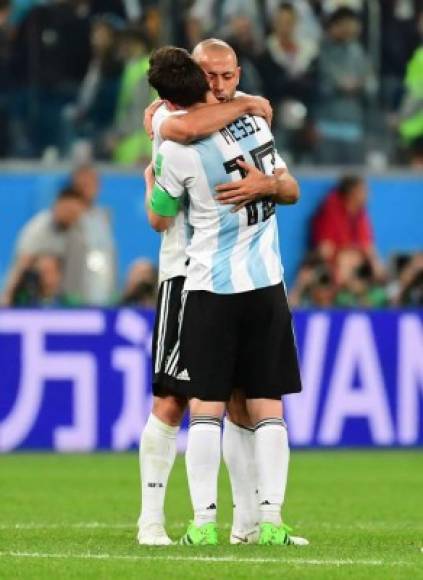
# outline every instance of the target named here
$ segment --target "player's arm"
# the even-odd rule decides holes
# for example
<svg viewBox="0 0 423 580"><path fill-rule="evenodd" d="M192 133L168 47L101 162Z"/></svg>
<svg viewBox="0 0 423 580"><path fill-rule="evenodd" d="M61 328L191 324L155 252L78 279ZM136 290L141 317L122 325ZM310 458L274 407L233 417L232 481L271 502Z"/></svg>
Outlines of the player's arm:
<svg viewBox="0 0 423 580"><path fill-rule="evenodd" d="M160 126L160 134L163 139L175 141L182 144L186 144L205 137L221 129L239 117L245 114L250 114L263 117L270 126L272 118L272 109L268 100L262 97L243 95L235 98L231 101L223 103L204 104L194 110L182 115L171 115L164 120Z"/></svg>
<svg viewBox="0 0 423 580"><path fill-rule="evenodd" d="M166 231L172 223L175 216L178 214L179 210L180 200L172 197L167 191L163 189L159 183L155 182L151 194L149 205L147 210L149 222L155 231L160 232Z"/></svg>
<svg viewBox="0 0 423 580"><path fill-rule="evenodd" d="M195 167L193 167L190 149L166 140L161 146L156 156L153 181L152 169L147 170L146 181L147 193L146 197L147 213L150 224L156 231L161 232L167 230L180 210L181 200L186 188L195 178Z"/></svg>
<svg viewBox="0 0 423 580"><path fill-rule="evenodd" d="M280 167L276 169L272 175L266 175L254 166L249 164L239 159L237 163L245 175L243 179L231 182L217 186L216 191L218 192L217 199L222 205L234 205L234 211L238 211L248 203L264 197L271 197L275 203L287 205L294 204L298 201L300 194L299 186L297 181L288 171L286 167Z"/></svg>
<svg viewBox="0 0 423 580"><path fill-rule="evenodd" d="M155 195L155 206L157 210L161 206L160 201L156 199L159 194L157 194L153 166L151 162L147 167L144 173L146 186L145 201L145 209L150 224L156 231L161 232L166 230L169 226L173 218L161 216L152 209L152 204L153 192Z"/></svg>

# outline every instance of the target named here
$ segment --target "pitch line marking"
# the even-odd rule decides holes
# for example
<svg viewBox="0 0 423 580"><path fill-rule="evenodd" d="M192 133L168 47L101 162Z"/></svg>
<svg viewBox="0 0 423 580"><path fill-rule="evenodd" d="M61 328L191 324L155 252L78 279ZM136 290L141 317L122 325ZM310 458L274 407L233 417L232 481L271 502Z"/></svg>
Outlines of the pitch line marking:
<svg viewBox="0 0 423 580"><path fill-rule="evenodd" d="M55 523L33 522L22 522L0 523L0 531L5 530L13 530L60 529L64 528L75 529L137 529L137 523L120 523L92 521L85 522L61 522ZM310 530L326 528L330 530L345 531L355 531L358 529L372 531L382 531L387 528L391 530L396 529L400 530L405 529L409 531L418 532L423 531L423 525L404 523L398 524L386 522L358 522L353 525L336 524L321 522L317 526L316 522L308 522L303 521L296 522L296 526L304 529ZM188 522L178 521L180 522L169 522L168 526L170 530L174 529L185 528ZM219 526L223 530L230 529L231 525L227 523Z"/></svg>
<svg viewBox="0 0 423 580"><path fill-rule="evenodd" d="M138 556L134 555L117 555L104 553L100 554L82 553L78 554L66 553L51 553L29 552L3 551L0 554L0 558L19 558L52 559L115 560L128 561L159 560L172 562L177 561L228 563L244 564L259 563L282 563L296 565L325 566L371 566L375 567L380 566L410 566L411 564L405 561L397 561L385 562L382 560L370 560L332 559L324 560L300 558L296 559L292 558L261 558L255 557L247 558L231 556L214 557L206 556L162 556L156 552L155 554Z"/></svg>

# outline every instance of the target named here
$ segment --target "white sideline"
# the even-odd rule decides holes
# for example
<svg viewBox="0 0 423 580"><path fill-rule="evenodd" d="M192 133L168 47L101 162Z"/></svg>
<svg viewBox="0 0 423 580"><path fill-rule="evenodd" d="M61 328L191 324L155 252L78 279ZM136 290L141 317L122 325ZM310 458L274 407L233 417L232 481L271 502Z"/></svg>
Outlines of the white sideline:
<svg viewBox="0 0 423 580"><path fill-rule="evenodd" d="M324 528L329 530L346 531L364 530L373 531L382 531L387 528L391 530L404 530L415 532L423 532L423 525L412 523L403 522L399 523L377 522L357 522L352 525L326 522L318 522L296 521L296 527L300 526L305 530L320 529ZM136 523L113 523L93 521L85 522L62 522L54 523L32 522L22 522L0 523L0 530L13 530L60 529L64 528L75 529L136 529ZM187 526L187 522L169 522L169 529L184 528ZM221 529L229 529L231 524L225 524L220 526Z"/></svg>
<svg viewBox="0 0 423 580"><path fill-rule="evenodd" d="M107 560L135 561L152 560L159 560L172 562L177 561L237 563L236 564L244 563L248 564L255 563L280 563L296 565L325 566L386 566L390 567L395 566L410 566L411 564L405 561L395 561L385 562L382 560L370 560L330 559L324 560L300 558L270 558L226 556L217 557L205 556L174 556L170 555L166 556L161 555L157 552L150 555L119 555L103 553L104 554L78 553L50 553L30 552L0 551L0 558L17 558L62 559Z"/></svg>

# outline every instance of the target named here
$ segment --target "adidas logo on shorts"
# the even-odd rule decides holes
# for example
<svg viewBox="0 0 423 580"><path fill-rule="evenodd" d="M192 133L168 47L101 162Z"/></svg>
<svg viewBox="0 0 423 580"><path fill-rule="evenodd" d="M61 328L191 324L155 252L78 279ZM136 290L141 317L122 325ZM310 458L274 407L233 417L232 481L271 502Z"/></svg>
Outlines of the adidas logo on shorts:
<svg viewBox="0 0 423 580"><path fill-rule="evenodd" d="M183 369L176 377L178 380L189 381L191 380L187 369Z"/></svg>

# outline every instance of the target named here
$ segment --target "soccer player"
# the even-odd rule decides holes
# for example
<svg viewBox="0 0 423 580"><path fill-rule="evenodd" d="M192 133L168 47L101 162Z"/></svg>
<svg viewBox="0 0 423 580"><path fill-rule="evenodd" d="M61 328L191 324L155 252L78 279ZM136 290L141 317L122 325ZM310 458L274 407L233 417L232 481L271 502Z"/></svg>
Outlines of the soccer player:
<svg viewBox="0 0 423 580"><path fill-rule="evenodd" d="M187 403L187 397L177 396L172 388L172 382L163 378L167 352L173 347L177 339L178 317L181 300L181 293L186 273L186 224L182 210L163 236L160 255L160 289L153 342L154 381L153 386L153 407L140 441L140 463L142 479L142 509L139 520L138 542L142 545L169 545L171 541L164 530L164 500L168 478L176 456L176 437ZM150 108L147 117L154 115L152 125L147 128L153 136L153 157L164 138L186 143L194 139L210 134L246 113L263 116L269 122L271 118L271 109L266 99L244 95L234 96L239 79L239 70L232 49L230 63L225 65L225 82L231 86L230 97L221 104L217 101L184 115L161 104ZM256 531L256 492L255 481L251 474L251 454L248 449L239 459L239 452L244 440L252 437L251 431L228 421L225 432L226 458L234 488L235 507L234 529L230 539L234 543L251 540ZM245 403L233 403L233 409L237 423L245 424L249 420L244 409ZM246 189L250 194L256 191L256 183L252 179ZM183 86L178 101L184 103ZM216 87L216 92L220 97L220 87Z"/></svg>
<svg viewBox="0 0 423 580"><path fill-rule="evenodd" d="M245 115L208 138L186 147L168 140L161 145L156 157L154 186L149 211L150 222L159 231L165 231L178 214L185 190L189 197L188 218L194 232L187 248L188 265L181 310L179 340L167 358L166 373L180 380L174 388L190 398L191 419L186 458L189 486L194 509L194 519L183 539L186 544L204 545L217 543L216 513L217 497L217 478L220 462L220 422L235 386L246 395L248 412L254 423L254 462L257 475L260 504L260 543L273 545L306 544L307 540L292 537L280 518L286 485L289 451L286 427L283 420L281 395L302 390L289 310L283 284L274 203L295 203L299 197L298 185L275 150L273 138L266 123L258 117ZM151 59L149 78L161 97L189 110L210 97L203 73L183 50L170 47L158 50ZM262 170L267 186L253 202L245 203L237 176ZM230 178L235 182L226 190L225 200L216 200L216 188ZM181 86L185 89L184 103L178 102Z"/></svg>

